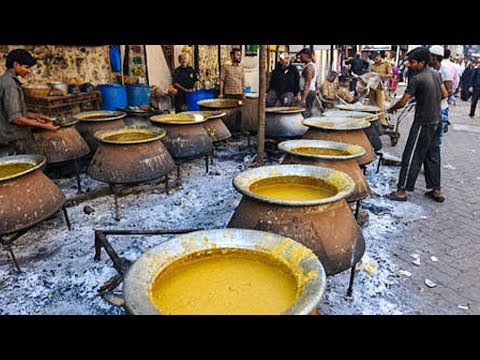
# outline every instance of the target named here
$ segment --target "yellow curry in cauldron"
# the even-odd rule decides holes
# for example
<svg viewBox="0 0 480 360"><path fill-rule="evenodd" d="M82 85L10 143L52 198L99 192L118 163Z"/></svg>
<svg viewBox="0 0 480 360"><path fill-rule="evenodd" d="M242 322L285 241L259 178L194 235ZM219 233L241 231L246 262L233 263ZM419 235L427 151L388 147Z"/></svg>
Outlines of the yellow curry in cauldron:
<svg viewBox="0 0 480 360"><path fill-rule="evenodd" d="M128 131L130 132L126 132L109 135L104 137L104 140L109 141L127 142L140 141L151 139L157 136L156 134L149 132L138 132Z"/></svg>
<svg viewBox="0 0 480 360"><path fill-rule="evenodd" d="M283 264L273 258L261 252L239 249L219 249L199 252L176 261L160 273L155 280L151 289L151 298L158 310L165 314L222 314L226 315L245 314L280 314L289 308L296 300L298 289L297 283L291 271Z"/></svg>
<svg viewBox="0 0 480 360"><path fill-rule="evenodd" d="M327 198L333 196L337 193L337 189L333 186L319 179L313 177L301 176L282 176L280 177L274 177L260 180L252 184L249 189L253 193L261 196L278 200L306 201Z"/></svg>
<svg viewBox="0 0 480 360"><path fill-rule="evenodd" d="M25 171L34 167L36 165L29 163L7 163L5 164L0 164L0 178L3 178L11 176Z"/></svg>

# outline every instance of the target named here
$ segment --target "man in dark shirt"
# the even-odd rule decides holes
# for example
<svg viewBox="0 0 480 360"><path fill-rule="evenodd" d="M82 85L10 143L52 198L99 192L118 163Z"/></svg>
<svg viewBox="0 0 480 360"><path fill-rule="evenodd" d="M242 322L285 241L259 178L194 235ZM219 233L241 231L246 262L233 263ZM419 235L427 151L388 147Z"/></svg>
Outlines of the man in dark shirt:
<svg viewBox="0 0 480 360"><path fill-rule="evenodd" d="M362 59L359 53L356 53L352 59L346 61L345 64L350 66L349 73L353 78L352 83L351 81L350 91L355 91L355 95L357 95L356 91L356 87L357 77L363 75L367 72L369 65L368 61Z"/></svg>
<svg viewBox="0 0 480 360"><path fill-rule="evenodd" d="M177 90L177 94L175 96L175 107L176 113L178 113L187 110L183 107L186 103L186 92L192 92L195 84L199 80L193 68L187 65L188 63L188 54L182 53L179 57L180 66L176 68L173 77L173 87Z"/></svg>
<svg viewBox="0 0 480 360"><path fill-rule="evenodd" d="M7 71L0 78L0 155L6 155L30 153L34 153L33 144L32 127L41 128L52 131L59 129L52 124L49 117L44 115L27 112L23 91L18 76L25 77L30 73L30 67L36 64L36 60L26 50L20 49L14 49L7 55L6 64Z"/></svg>
<svg viewBox="0 0 480 360"><path fill-rule="evenodd" d="M297 95L299 91L299 84L300 74L296 67L290 63L290 59L287 53L281 53L279 62L271 74L270 84L266 99L266 107L274 107L277 101L280 100L282 106L290 106Z"/></svg>
<svg viewBox="0 0 480 360"><path fill-rule="evenodd" d="M474 70L473 75L471 79L471 83L469 88L469 92L472 93L471 109L470 110L469 116L473 118L474 117L477 104L478 100L480 96L480 67L477 66Z"/></svg>
<svg viewBox="0 0 480 360"><path fill-rule="evenodd" d="M437 71L427 66L430 60L430 54L427 47L419 47L411 51L408 55L410 68L417 73L410 80L402 98L387 111L391 113L403 107L412 97L416 97L416 107L414 120L407 141L402 158L402 165L396 191L389 194L388 198L398 201L407 201L406 191L413 191L418 175L423 163L427 189L432 189L424 194L439 202L443 202L444 198L441 192L440 179L441 166L439 140L442 129L441 122L441 99L449 97L440 75Z"/></svg>

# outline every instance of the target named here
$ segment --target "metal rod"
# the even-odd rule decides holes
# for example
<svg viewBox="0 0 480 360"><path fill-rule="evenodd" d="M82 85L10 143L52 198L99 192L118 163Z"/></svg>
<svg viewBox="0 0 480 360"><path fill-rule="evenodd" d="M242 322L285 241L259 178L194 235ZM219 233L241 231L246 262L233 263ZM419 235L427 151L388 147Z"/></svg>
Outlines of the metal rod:
<svg viewBox="0 0 480 360"><path fill-rule="evenodd" d="M13 263L15 268L16 268L17 272L20 273L22 272L17 261L12 248L11 245L6 246L6 247L9 252Z"/></svg>
<svg viewBox="0 0 480 360"><path fill-rule="evenodd" d="M378 156L379 154L378 166L377 164L376 174L378 174L380 169L381 164L383 157L384 154L381 152L377 153Z"/></svg>
<svg viewBox="0 0 480 360"><path fill-rule="evenodd" d="M116 221L120 221L119 215L119 211L118 200L114 185L115 184L109 184L110 189L113 194L114 199L115 213L115 219Z"/></svg>
<svg viewBox="0 0 480 360"><path fill-rule="evenodd" d="M108 242L105 234L101 232L96 233L96 242L98 238L98 240L107 253L111 259L117 272L118 272L123 275L125 270L123 264L122 260L118 255L109 242Z"/></svg>
<svg viewBox="0 0 480 360"><path fill-rule="evenodd" d="M210 165L213 165L214 161L215 152L215 148L213 148L212 151L210 158L211 162L210 160Z"/></svg>
<svg viewBox="0 0 480 360"><path fill-rule="evenodd" d="M76 160L75 158L74 163L75 172L77 184L77 194L83 193L81 186L80 170L80 166L77 158Z"/></svg>
<svg viewBox="0 0 480 360"><path fill-rule="evenodd" d="M180 164L177 164L177 180L176 178L177 187L181 186L181 173Z"/></svg>
<svg viewBox="0 0 480 360"><path fill-rule="evenodd" d="M165 192L168 196L169 194L169 177L167 173L165 176Z"/></svg>
<svg viewBox="0 0 480 360"><path fill-rule="evenodd" d="M205 157L206 173L210 172L209 171L209 157L207 154Z"/></svg>
<svg viewBox="0 0 480 360"><path fill-rule="evenodd" d="M65 206L64 204L61 209L62 209L62 210L67 227L70 232L71 230L71 224L66 207Z"/></svg>
<svg viewBox="0 0 480 360"><path fill-rule="evenodd" d="M131 230L105 230L99 229L94 232L97 233L107 235L153 235L176 234L182 234L201 230L203 229L191 228L174 230L164 229L149 229L143 230L139 229Z"/></svg>
<svg viewBox="0 0 480 360"><path fill-rule="evenodd" d="M361 204L361 200L358 200L356 203L355 218L357 221L358 219L359 211Z"/></svg>
<svg viewBox="0 0 480 360"><path fill-rule="evenodd" d="M98 261L101 260L101 251L102 245L99 235L103 232L95 230L94 240L95 248L94 261Z"/></svg>
<svg viewBox="0 0 480 360"><path fill-rule="evenodd" d="M353 298L353 290L355 277L356 269L356 264L354 264L351 269L350 279L349 281L349 285L346 296L348 297L346 298Z"/></svg>

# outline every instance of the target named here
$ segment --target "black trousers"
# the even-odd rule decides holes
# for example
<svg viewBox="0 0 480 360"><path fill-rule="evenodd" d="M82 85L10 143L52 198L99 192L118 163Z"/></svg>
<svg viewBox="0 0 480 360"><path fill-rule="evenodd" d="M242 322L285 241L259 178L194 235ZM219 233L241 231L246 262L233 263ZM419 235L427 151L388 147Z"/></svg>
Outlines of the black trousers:
<svg viewBox="0 0 480 360"><path fill-rule="evenodd" d="M413 191L422 165L423 163L427 189L440 189L441 171L441 162L439 140L442 129L441 123L429 125L421 125L414 122L411 128L404 151L402 159L402 164L398 184L398 188L402 188L408 191Z"/></svg>
<svg viewBox="0 0 480 360"><path fill-rule="evenodd" d="M480 90L474 90L472 97L470 113L469 115L472 117L475 115L476 106L480 96Z"/></svg>

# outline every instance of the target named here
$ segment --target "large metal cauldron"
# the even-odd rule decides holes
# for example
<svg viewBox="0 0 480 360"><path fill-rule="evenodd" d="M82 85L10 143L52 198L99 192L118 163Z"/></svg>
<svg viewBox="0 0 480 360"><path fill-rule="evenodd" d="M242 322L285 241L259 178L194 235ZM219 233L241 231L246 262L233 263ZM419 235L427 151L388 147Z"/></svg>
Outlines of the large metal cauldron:
<svg viewBox="0 0 480 360"><path fill-rule="evenodd" d="M303 123L310 128L302 138L306 139L332 141L341 142L360 146L366 150L366 154L356 159L360 166L368 165L376 159L376 155L372 146L364 131L363 130L371 126L369 122L350 118L337 118L314 117L303 120Z"/></svg>
<svg viewBox="0 0 480 360"><path fill-rule="evenodd" d="M205 117L206 121L202 125L207 133L211 138L212 142L216 142L225 140L231 137L231 133L230 132L224 123L222 119L226 116L226 112L222 111L187 111L180 114L196 114Z"/></svg>
<svg viewBox="0 0 480 360"><path fill-rule="evenodd" d="M355 184L352 178L345 173L330 169L315 166L299 165L281 165L277 166L267 166L249 170L239 174L233 180L234 187L244 195L227 227L253 229L271 232L290 237L308 247L318 256L328 275L336 274L352 267L361 259L365 249L363 236L345 199L351 194L354 189ZM250 190L252 185L261 181L271 181L286 176L293 176L310 179L312 178L336 189L336 193L330 197L304 201L278 200L258 195Z"/></svg>
<svg viewBox="0 0 480 360"><path fill-rule="evenodd" d="M166 114L151 117L150 121L155 125L165 129L167 134L163 141L169 152L175 159L205 156L211 154L213 150L212 140L205 130L203 124L207 118L197 114Z"/></svg>
<svg viewBox="0 0 480 360"><path fill-rule="evenodd" d="M92 153L96 151L99 143L94 134L100 130L117 128L126 125L123 119L126 117L127 113L116 111L86 111L88 112L83 112L73 115L73 119L80 120L76 127L89 146Z"/></svg>
<svg viewBox="0 0 480 360"><path fill-rule="evenodd" d="M317 140L292 140L283 142L278 145L279 150L286 151L287 155L281 164L298 164L319 166L336 170L341 171L349 175L355 181L355 187L352 193L346 197L347 202L355 202L364 199L369 195L370 191L368 184L363 173L356 160L365 154L365 149L359 146L345 143ZM317 149L338 150L346 154L341 155L314 154ZM312 153L301 152L300 149L308 149Z"/></svg>
<svg viewBox="0 0 480 360"><path fill-rule="evenodd" d="M247 131L252 132L256 132L258 129L258 115L259 93L248 93L242 106L242 128Z"/></svg>
<svg viewBox="0 0 480 360"><path fill-rule="evenodd" d="M135 125L114 129L102 130L95 133L96 138L100 144L90 164L88 171L89 175L93 178L100 181L112 184L129 184L150 181L164 176L170 172L175 168L175 163L165 147L160 140L164 137L166 133L163 129L159 129L148 127ZM124 134L144 134L151 137L144 140L135 140L131 141L121 140L108 140L114 136L122 135Z"/></svg>
<svg viewBox="0 0 480 360"><path fill-rule="evenodd" d="M373 113L356 111L336 110L332 110L326 112L321 115L326 117L341 118L354 118L360 120L368 121L372 124L370 127L363 129L366 135L375 151L379 151L383 146L380 136L383 134L380 127L379 117L378 113Z"/></svg>
<svg viewBox="0 0 480 360"><path fill-rule="evenodd" d="M45 156L48 164L58 163L78 159L90 153L90 148L77 130L74 125L78 123L78 119L60 124L61 127L56 132L41 130L35 131L33 134L35 140L34 145L37 153Z"/></svg>
<svg viewBox="0 0 480 360"><path fill-rule="evenodd" d="M205 99L197 102L201 110L212 111L222 111L227 114L223 117L223 121L230 132L238 132L242 130L242 110L241 112L242 101L234 99Z"/></svg>
<svg viewBox="0 0 480 360"><path fill-rule="evenodd" d="M0 168L2 165L23 164L28 164L32 167L28 169L10 176L5 176L0 178L0 235L3 235L16 232L41 222L57 212L63 205L65 201L65 196L52 180L49 179L43 172L43 168L46 163L45 157L40 155L17 155L0 158Z"/></svg>
<svg viewBox="0 0 480 360"><path fill-rule="evenodd" d="M265 134L267 137L290 138L301 137L308 131L308 127L302 124L304 118L302 113L305 109L297 107L273 107L264 109L266 113L265 118Z"/></svg>
<svg viewBox="0 0 480 360"><path fill-rule="evenodd" d="M236 249L242 249L264 253L286 265L291 271L296 279L299 290L296 301L282 314L289 315L303 315L314 313L324 294L326 286L326 278L325 271L321 263L310 250L293 240L274 234L258 231L239 229L221 229L217 230L199 231L175 237L159 245L140 256L130 268L124 280L123 291L126 306L129 313L139 315L147 315L162 314L156 307L151 298L152 285L160 273L172 263L189 255L207 250Z"/></svg>

